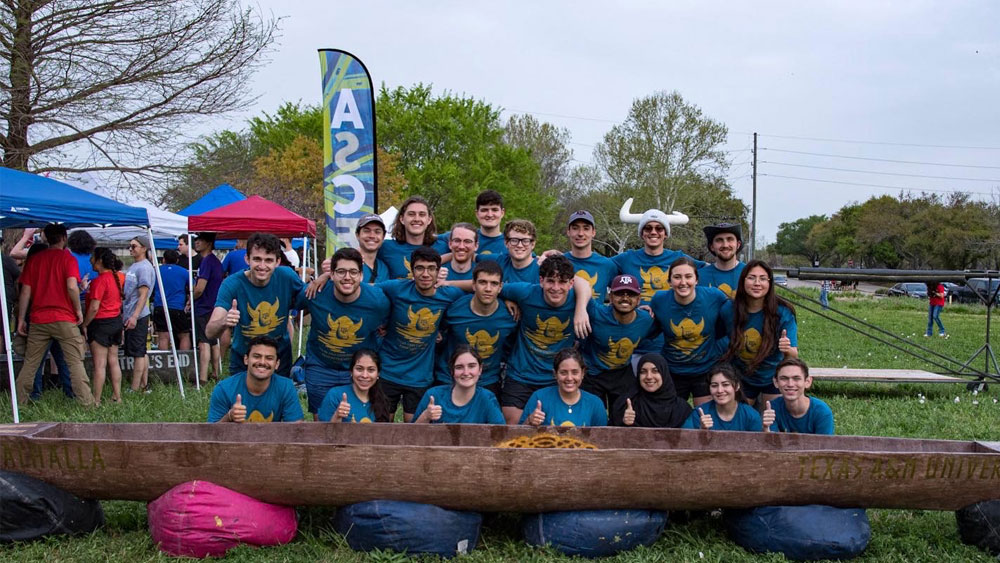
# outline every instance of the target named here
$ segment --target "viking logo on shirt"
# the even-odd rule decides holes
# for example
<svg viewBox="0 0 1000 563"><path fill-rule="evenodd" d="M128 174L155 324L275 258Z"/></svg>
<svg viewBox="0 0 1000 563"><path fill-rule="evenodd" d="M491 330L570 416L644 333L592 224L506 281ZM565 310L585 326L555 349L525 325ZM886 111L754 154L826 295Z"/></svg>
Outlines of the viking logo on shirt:
<svg viewBox="0 0 1000 563"><path fill-rule="evenodd" d="M269 334L282 325L285 320L285 316L279 316L278 313L280 305L280 301L277 297L273 303L262 301L254 308L247 307L247 311L250 317L250 323L241 326L242 333L246 337L252 337L265 335Z"/></svg>
<svg viewBox="0 0 1000 563"><path fill-rule="evenodd" d="M404 257L404 265L407 272L406 279L413 279L412 271L411 269L411 265L409 259Z"/></svg>
<svg viewBox="0 0 1000 563"><path fill-rule="evenodd" d="M269 416L265 418L259 411L255 410L248 415L247 420L248 422L259 423L269 423L273 421L274 415L273 411Z"/></svg>
<svg viewBox="0 0 1000 563"><path fill-rule="evenodd" d="M437 323L442 313L441 311L434 313L428 308L421 308L415 314L411 305L407 311L409 322L406 326L401 326L397 325L399 333L408 341L413 344L424 344L427 338L437 330Z"/></svg>
<svg viewBox="0 0 1000 563"><path fill-rule="evenodd" d="M526 332L527 338L539 348L545 350L568 337L563 333L569 325L569 318L564 322L560 322L559 318L555 316L542 320L540 315L536 315L536 329Z"/></svg>
<svg viewBox="0 0 1000 563"><path fill-rule="evenodd" d="M724 283L717 286L717 290L718 289L724 293L725 293L728 298L732 299L735 294L735 290L730 287L729 284Z"/></svg>
<svg viewBox="0 0 1000 563"><path fill-rule="evenodd" d="M600 299L600 294L596 289L596 285L599 276L595 273L592 277L586 270L580 270L576 271L576 276L585 279L590 285L592 292L592 299Z"/></svg>
<svg viewBox="0 0 1000 563"><path fill-rule="evenodd" d="M704 317L699 323L695 324L693 320L689 318L684 318L679 325L670 320L670 328L675 338L670 342L670 346L686 355L690 354L702 345L704 341L704 337L702 333L705 326Z"/></svg>
<svg viewBox="0 0 1000 563"><path fill-rule="evenodd" d="M647 270L640 268L640 276L642 280L642 292L641 299L645 302L649 302L656 292L670 289L669 278L668 274L669 270L665 271L657 266L652 266Z"/></svg>
<svg viewBox="0 0 1000 563"><path fill-rule="evenodd" d="M465 332L465 337L468 343L480 356L484 360L490 358L495 351L495 347L499 338L499 331L494 336L485 330L480 330L474 333L470 333L468 327Z"/></svg>
<svg viewBox="0 0 1000 563"><path fill-rule="evenodd" d="M632 353L638 342L633 342L628 338L623 338L617 341L612 340L609 336L608 341L608 353L598 354L598 358L608 366L613 369L623 367L626 363L630 361Z"/></svg>
<svg viewBox="0 0 1000 563"><path fill-rule="evenodd" d="M329 350L336 353L340 353L360 343L364 340L356 335L363 324L363 319L355 323L348 316L341 316L335 320L328 314L327 320L328 330L325 334L321 334L318 338Z"/></svg>
<svg viewBox="0 0 1000 563"><path fill-rule="evenodd" d="M758 330L754 328L750 328L744 332L744 345L739 353L739 358L747 365L751 364L759 351L761 344L761 336Z"/></svg>

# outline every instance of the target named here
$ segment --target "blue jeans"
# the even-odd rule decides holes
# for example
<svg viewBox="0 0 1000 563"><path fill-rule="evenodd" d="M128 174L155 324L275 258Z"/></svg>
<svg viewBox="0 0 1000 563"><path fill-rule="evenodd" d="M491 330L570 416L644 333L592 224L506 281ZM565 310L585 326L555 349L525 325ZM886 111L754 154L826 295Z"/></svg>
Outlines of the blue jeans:
<svg viewBox="0 0 1000 563"><path fill-rule="evenodd" d="M47 353L51 353L52 357L55 362L63 389L67 397L74 398L70 376L70 371L65 359L62 349L57 341L51 341ZM43 389L43 384L45 361L41 362L35 376L31 397L36 399L41 396Z"/></svg>
<svg viewBox="0 0 1000 563"><path fill-rule="evenodd" d="M824 286L821 290L819 299L823 309L829 309L828 291Z"/></svg>
<svg viewBox="0 0 1000 563"><path fill-rule="evenodd" d="M933 326L936 321L939 330L939 334L945 334L946 331L940 319L940 314L943 308L941 305L930 305L929 308L927 329L925 334L929 336L933 334Z"/></svg>

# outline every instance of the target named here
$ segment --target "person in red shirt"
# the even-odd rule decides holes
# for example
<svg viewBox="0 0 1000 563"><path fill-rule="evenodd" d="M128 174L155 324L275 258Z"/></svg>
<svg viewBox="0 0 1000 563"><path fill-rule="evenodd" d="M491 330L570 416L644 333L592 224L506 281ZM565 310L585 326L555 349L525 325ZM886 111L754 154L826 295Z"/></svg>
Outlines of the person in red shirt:
<svg viewBox="0 0 1000 563"><path fill-rule="evenodd" d="M83 362L85 353L84 340L79 326L83 321L79 285L80 279L77 261L66 248L67 232L65 226L53 223L45 226L44 233L50 248L41 252L26 263L20 279L22 289L19 299L17 332L27 337L25 359L16 381L18 401L21 405L28 401L35 373L51 340L59 342L70 370L72 388L78 402L85 406L92 406L94 401Z"/></svg>
<svg viewBox="0 0 1000 563"><path fill-rule="evenodd" d="M936 322L939 330L939 336L943 338L948 338L948 335L940 318L940 313L944 306L945 302L946 291L942 283L927 283L927 292L929 299L928 326L924 336L928 337L932 336L934 323Z"/></svg>
<svg viewBox="0 0 1000 563"><path fill-rule="evenodd" d="M118 359L118 351L123 335L122 309L123 285L118 276L119 261L110 249L103 247L94 248L90 260L93 268L97 275L90 284L86 299L86 314L83 324L94 362L93 383L93 394L95 405L100 406L106 373L110 372L113 392L111 398L113 402L121 402L121 383L122 375Z"/></svg>

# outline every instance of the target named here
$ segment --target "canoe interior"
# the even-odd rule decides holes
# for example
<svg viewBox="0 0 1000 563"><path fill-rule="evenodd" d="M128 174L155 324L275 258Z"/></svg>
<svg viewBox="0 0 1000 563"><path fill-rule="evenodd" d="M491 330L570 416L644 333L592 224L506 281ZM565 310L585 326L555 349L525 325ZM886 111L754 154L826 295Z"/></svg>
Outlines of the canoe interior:
<svg viewBox="0 0 1000 563"><path fill-rule="evenodd" d="M544 432L584 441L601 449L760 451L834 451L944 453L999 453L996 443L855 436L819 436L813 435L630 428L552 428L536 429L527 427L476 425L345 424L302 423L298 424L194 424L172 423L150 424L85 424L38 424L34 429L22 429L17 434L35 439L142 442L231 442L242 443L465 447L493 447L507 440Z"/></svg>

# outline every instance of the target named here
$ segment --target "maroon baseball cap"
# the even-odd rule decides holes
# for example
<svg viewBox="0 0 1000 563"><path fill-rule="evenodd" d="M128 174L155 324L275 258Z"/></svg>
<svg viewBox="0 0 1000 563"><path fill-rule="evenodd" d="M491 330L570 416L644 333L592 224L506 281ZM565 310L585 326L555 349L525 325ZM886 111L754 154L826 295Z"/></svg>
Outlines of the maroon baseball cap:
<svg viewBox="0 0 1000 563"><path fill-rule="evenodd" d="M633 275L624 274L626 275L617 275L612 281L609 287L609 291L614 292L627 290L637 294L642 294L637 280Z"/></svg>

